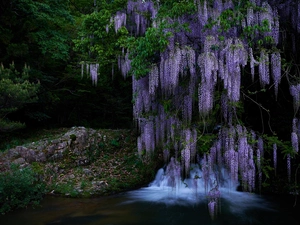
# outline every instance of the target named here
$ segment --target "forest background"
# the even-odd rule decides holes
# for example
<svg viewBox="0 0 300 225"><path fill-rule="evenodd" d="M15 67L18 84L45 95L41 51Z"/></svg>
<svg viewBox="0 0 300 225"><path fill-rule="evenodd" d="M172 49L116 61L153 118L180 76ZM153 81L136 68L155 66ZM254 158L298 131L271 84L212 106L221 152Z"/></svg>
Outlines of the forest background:
<svg viewBox="0 0 300 225"><path fill-rule="evenodd" d="M85 49L77 44L82 37L86 36L91 28L97 29L107 22L105 17L119 9L120 5L124 5L125 1L116 1L112 3L104 1L62 1L58 0L34 1L29 0L23 1L7 1L0 2L0 57L2 77L0 92L0 131L2 137L13 135L10 131L15 131L26 126L27 130L38 128L48 128L78 126L82 126L98 128L126 128L131 127L132 120L131 91L130 79L124 80L116 71L112 77L111 66L114 62L114 57L117 53L115 39L112 35L107 35L102 40L103 45L101 50L103 54L97 58L91 49ZM89 78L81 77L81 61L93 61L101 60L101 64L97 86L93 85ZM98 13L98 9L106 10L106 14Z"/></svg>

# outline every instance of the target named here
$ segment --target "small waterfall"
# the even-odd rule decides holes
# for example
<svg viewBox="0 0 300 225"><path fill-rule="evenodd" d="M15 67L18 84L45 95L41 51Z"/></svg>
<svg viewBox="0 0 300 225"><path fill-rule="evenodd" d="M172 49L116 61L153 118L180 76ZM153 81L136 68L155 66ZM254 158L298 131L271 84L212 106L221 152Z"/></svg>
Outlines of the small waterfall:
<svg viewBox="0 0 300 225"><path fill-rule="evenodd" d="M189 176L189 178L182 179L180 175L180 169L179 165L175 165L175 160L171 160L167 167L159 169L154 180L149 185L148 189L152 190L156 190L160 195L167 194L168 199L173 198L174 200L179 199L184 199L184 202L195 203L201 201L205 201L211 197L213 193L218 192L232 193L237 192L236 190L239 184L226 181L226 171L222 170L219 180L216 180L216 176L210 176L208 180L205 180L205 176L197 164L192 164Z"/></svg>
<svg viewBox="0 0 300 225"><path fill-rule="evenodd" d="M163 203L167 205L178 205L189 206L199 204L207 204L208 213L210 214L212 218L220 211L220 206L222 201L225 200L229 206L231 211L235 213L242 212L249 207L262 207L263 201L256 194L237 191L239 184L230 181L230 174L224 169L220 169L219 175L213 174L206 180L205 175L198 164L191 164L191 168L189 178L182 179L180 175L181 170L180 165L176 160L171 159L170 163L165 167L158 170L155 178L147 187L134 191L130 192L131 199L159 203Z"/></svg>

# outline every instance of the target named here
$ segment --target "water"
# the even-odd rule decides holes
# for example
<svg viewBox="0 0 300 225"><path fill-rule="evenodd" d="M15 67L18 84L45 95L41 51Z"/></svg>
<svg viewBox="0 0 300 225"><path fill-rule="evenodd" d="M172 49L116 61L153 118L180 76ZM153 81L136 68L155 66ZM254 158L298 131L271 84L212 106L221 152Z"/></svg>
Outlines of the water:
<svg viewBox="0 0 300 225"><path fill-rule="evenodd" d="M170 186L170 177L166 177L163 170L158 171L156 179L147 187L113 196L89 199L78 199L51 197L47 197L42 203L42 207L35 209L30 208L16 211L0 217L0 225L80 225L84 224L89 225L163 225L227 225L300 225L300 207L293 208L294 199L290 196L282 198L280 197L265 197L253 194L235 191L234 184L232 187L224 186L220 189L221 193L221 197L218 202L218 213L213 220L209 214L208 205L208 199L200 179L196 182L192 179L177 183Z"/></svg>

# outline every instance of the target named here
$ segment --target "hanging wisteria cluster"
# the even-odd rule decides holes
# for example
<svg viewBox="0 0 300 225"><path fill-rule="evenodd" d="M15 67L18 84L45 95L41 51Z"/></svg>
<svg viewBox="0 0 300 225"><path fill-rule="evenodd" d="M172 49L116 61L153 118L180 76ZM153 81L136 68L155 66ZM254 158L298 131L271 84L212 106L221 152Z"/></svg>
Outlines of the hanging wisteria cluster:
<svg viewBox="0 0 300 225"><path fill-rule="evenodd" d="M184 168L189 169L189 163L194 157L190 150L186 136L191 132L196 133L195 129L181 129L185 126L190 126L193 122L193 115L197 112L203 116L208 116L216 103L214 97L217 84L222 83L225 91L221 98L221 103L224 120L230 125L235 110L231 103L240 101L241 71L249 62L253 77L255 67L258 68L261 87L271 84L270 75L272 75L276 95L281 77L281 58L278 52L270 55L266 49L262 49L256 54L257 60L255 60L252 48L248 46L247 40L243 39L239 30L254 25L263 25L267 20L268 28L267 32L263 32L259 35L266 36L270 35L277 41L279 26L277 15L277 9L272 7L266 2L261 3L253 1L251 2L261 6L265 9L260 11L250 7L240 27L231 27L229 31L221 33L218 31L223 28L217 22L211 28L199 33L207 25L209 17L214 20L218 19L223 10L231 8L235 5L230 1L215 1L213 6L206 1L194 1L197 11L190 25L191 32L174 32L165 51L160 53L160 61L154 63L148 75L139 79L133 78L134 108L134 116L137 120L140 128L141 134L138 141L139 151L145 149L148 153L160 146L167 146L183 153L178 154L183 162ZM116 30L122 25L132 24L127 28L138 35L143 34L159 10L159 4L155 4L150 1L128 1L127 12L117 13L114 18ZM127 54L123 53L119 58L119 67L125 76L130 70L130 61ZM189 22L184 17L170 19L170 21L182 24ZM146 12L150 14L150 18L141 19ZM189 141L196 143L196 135ZM176 134L183 139L179 142ZM124 14L130 15L130 19L122 15ZM180 83L184 81L188 83L184 86ZM155 111L156 115L148 116ZM199 40L196 46L194 40ZM197 102L199 107L194 107Z"/></svg>
<svg viewBox="0 0 300 225"><path fill-rule="evenodd" d="M203 170L203 177L206 187L211 187L210 183L212 183L212 174L216 172L214 166L217 165L221 168L227 168L228 172L229 180L234 184L238 183L240 180L243 190L251 192L255 190L256 170L255 162L254 160L256 151L257 163L257 167L259 171L260 167L260 156L263 149L260 149L259 144L255 145L256 141L259 143L260 142L260 138L257 140L253 139L257 136L250 136L246 128L240 125L235 126L231 126L228 128L222 128L219 132L219 138L215 142L211 148L209 154L205 154L201 163ZM225 177L213 177L213 179L216 179L218 184L222 184L222 180Z"/></svg>
<svg viewBox="0 0 300 225"><path fill-rule="evenodd" d="M295 21L300 17L300 3L295 4L299 7L283 14L284 9L281 4L276 4L272 1L250 0L245 15L234 26L224 27L221 15L226 10L234 10L234 3L230 0L217 0L211 1L201 0L194 0L196 12L192 15L175 18L165 18L169 23L182 25L189 24L189 30L168 28L168 32L172 32L167 49L158 53L159 59L154 60L151 65L150 72L143 77L132 77L133 104L133 115L138 125L140 134L137 141L138 150L141 156L145 152L150 155L158 148L162 149L165 161L170 163L168 168L174 179L178 176L188 177L191 163L197 163L197 149L202 148L196 144L201 135L196 127L200 120L205 120L210 114L216 105L220 106L223 125L209 151L202 155L202 160L198 160L201 166L204 180L209 199L209 208L211 215L215 214L220 194L215 182L221 185L223 177L211 176L216 174L216 164L218 169L225 168L228 172L228 178L234 183L239 181L244 191L254 192L256 186L261 186L262 180L262 169L264 157L264 143L262 137L238 123L235 104L241 100L241 83L243 70L249 70L252 81L258 80L262 88L269 86L274 86L275 97L278 95L278 88L281 81L281 56L278 50L270 51L270 46L275 50L280 40L279 29L279 12L285 16L292 18L293 26L300 32L300 23ZM111 20L115 27L116 33L124 25L131 34L137 36L144 35L148 27L158 27L162 21L156 17L160 8L159 1L128 0L127 10L116 13ZM122 53L118 58L118 65L124 77L128 75L131 71L129 51L123 49ZM292 140L293 149L298 152L300 129L299 120L295 118L293 123ZM290 85L290 92L294 99L295 112L300 108L300 85ZM277 145L273 143L273 158L275 171L277 166ZM290 178L290 154L287 158L288 172ZM267 47L262 47L261 40L269 40ZM253 29L253 27L265 27L262 29ZM222 93L216 98L216 91ZM261 47L256 47L255 42Z"/></svg>
<svg viewBox="0 0 300 225"><path fill-rule="evenodd" d="M98 78L99 64L97 63L82 63L81 66L81 75L83 78L84 70L84 66L86 66L86 74L90 76L93 85L97 86Z"/></svg>
<svg viewBox="0 0 300 225"><path fill-rule="evenodd" d="M294 153L298 153L299 149L299 141L298 141L300 137L300 121L296 118L294 118L293 121L292 128L291 139L293 150L296 152Z"/></svg>
<svg viewBox="0 0 300 225"><path fill-rule="evenodd" d="M148 27L150 26L150 21L155 18L155 17L157 13L157 9L152 1L144 1L138 0L140 1L129 0L127 4L127 9L123 11L119 11L112 17L111 18L110 22L115 24L114 25L115 31L116 33L122 26L126 26L129 32L135 35L143 35ZM108 32L108 26L109 28L108 24L106 27L106 31ZM148 14L149 12L150 14L150 19L148 15Z"/></svg>

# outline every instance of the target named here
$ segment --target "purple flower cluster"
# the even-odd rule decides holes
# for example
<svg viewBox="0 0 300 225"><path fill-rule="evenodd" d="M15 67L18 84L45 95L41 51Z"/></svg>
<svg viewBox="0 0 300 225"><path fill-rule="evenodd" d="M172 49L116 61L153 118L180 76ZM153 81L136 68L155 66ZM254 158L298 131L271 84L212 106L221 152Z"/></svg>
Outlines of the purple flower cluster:
<svg viewBox="0 0 300 225"><path fill-rule="evenodd" d="M272 7L267 3L269 2L264 1L261 7L264 9L260 11L259 15L259 19L260 25L264 26L263 25L263 23L266 21L268 21L268 31L264 33L264 36L272 36L272 32L274 25L273 11Z"/></svg>
<svg viewBox="0 0 300 225"><path fill-rule="evenodd" d="M208 158L207 154L204 154L201 163L202 176L204 183L205 192L209 191L208 190L209 185L211 168L209 166Z"/></svg>
<svg viewBox="0 0 300 225"><path fill-rule="evenodd" d="M279 30L280 32L279 28L280 29L279 25L280 27L279 22L279 17L277 9L275 8L273 11L274 25L273 23L272 32L272 37L276 45L279 43L279 33L280 35Z"/></svg>
<svg viewBox="0 0 300 225"><path fill-rule="evenodd" d="M217 208L217 204L216 201L212 200L208 203L208 208L211 219L214 219L216 215Z"/></svg>
<svg viewBox="0 0 300 225"><path fill-rule="evenodd" d="M213 163L217 163L218 167L222 167L224 161L224 163L226 168L228 169L230 180L235 183L239 181L241 182L244 191L248 191L251 192L255 190L255 183L256 169L254 161L253 152L253 145L248 143L253 141L246 128L240 125L239 125L226 128L225 127L220 130L218 139L210 150L210 155ZM262 161L261 160L261 151L257 151L258 157L258 162ZM258 170L261 170L260 163L258 163L257 166ZM217 160L214 159L217 155Z"/></svg>
<svg viewBox="0 0 300 225"><path fill-rule="evenodd" d="M219 190L217 185L209 191L207 195L209 201L208 206L209 213L212 219L217 215L217 211L219 203L219 200L221 196L221 194Z"/></svg>
<svg viewBox="0 0 300 225"><path fill-rule="evenodd" d="M181 178L181 170L180 163L173 157L172 157L166 169L166 174L169 175L169 185L174 188L176 188L179 183L179 182Z"/></svg>
<svg viewBox="0 0 300 225"><path fill-rule="evenodd" d="M260 152L261 157L264 158L264 143L262 137L258 137L257 143L257 147Z"/></svg>
<svg viewBox="0 0 300 225"><path fill-rule="evenodd" d="M277 145L275 142L273 145L273 164L274 166L275 174L276 176L277 166Z"/></svg>
<svg viewBox="0 0 300 225"><path fill-rule="evenodd" d="M117 33L119 29L123 26L126 26L126 22L127 14L124 12L122 12L118 11L114 17L113 21L114 21L115 28L115 32Z"/></svg>
<svg viewBox="0 0 300 225"><path fill-rule="evenodd" d="M219 67L218 75L223 81L224 87L227 91L228 99L235 102L239 101L240 97L240 93L241 71L241 66L245 66L247 64L248 54L245 48L243 43L240 39L236 38L232 39L233 38L228 38L225 42L224 48L220 52L220 56L218 62Z"/></svg>
<svg viewBox="0 0 300 225"><path fill-rule="evenodd" d="M271 54L271 68L272 76L274 84L274 88L276 97L277 97L278 91L278 85L280 84L281 78L281 56L279 52L275 52Z"/></svg>
<svg viewBox="0 0 300 225"><path fill-rule="evenodd" d="M291 179L291 155L289 154L288 153L286 158L287 160L287 172L288 180L290 183Z"/></svg>
<svg viewBox="0 0 300 225"><path fill-rule="evenodd" d="M141 155L144 150L145 150L147 154L150 154L154 152L155 146L155 135L154 124L152 120L150 119L139 120L140 132L141 133L137 140L137 145L139 154Z"/></svg>
<svg viewBox="0 0 300 225"><path fill-rule="evenodd" d="M269 57L267 52L264 51L266 50L261 50L260 54L259 69L259 73L260 83L262 87L264 87L270 83L269 68Z"/></svg>
<svg viewBox="0 0 300 225"><path fill-rule="evenodd" d="M259 188L261 188L262 180L262 176L261 161L261 152L258 148L257 151L257 156L256 154L257 159L257 163L258 175Z"/></svg>
<svg viewBox="0 0 300 225"><path fill-rule="evenodd" d="M81 77L83 77L84 71L84 64L86 65L86 74L91 77L92 83L93 85L97 86L98 79L98 75L99 65L98 63L83 63L81 65Z"/></svg>
<svg viewBox="0 0 300 225"><path fill-rule="evenodd" d="M134 0L129 0L127 4L127 9L126 13L128 16L131 23L128 23L127 29L131 32L136 34L139 35L144 34L147 28L150 24L150 22L146 15L150 13L150 20L154 19L157 13L157 9L152 1Z"/></svg>
<svg viewBox="0 0 300 225"><path fill-rule="evenodd" d="M181 152L182 168L184 168L185 174L187 177L189 172L191 160L191 147L192 137L192 133L190 129L186 129L182 132L183 134L181 135L185 138L183 146L183 150Z"/></svg>
<svg viewBox="0 0 300 225"><path fill-rule="evenodd" d="M195 2L197 6L197 12L198 20L200 23L201 24L206 24L208 19L208 10L209 10L207 6L207 1L205 0L203 2L198 0L196 1Z"/></svg>
<svg viewBox="0 0 300 225"><path fill-rule="evenodd" d="M99 65L98 63L96 64L91 64L89 65L90 73L91 78L93 85L97 86L98 74Z"/></svg>
<svg viewBox="0 0 300 225"><path fill-rule="evenodd" d="M198 58L197 63L200 68L201 72L201 84L199 84L198 93L199 108L199 112L204 115L207 115L211 110L213 108L213 104L214 90L217 80L218 61L217 60L213 52L203 52Z"/></svg>
<svg viewBox="0 0 300 225"><path fill-rule="evenodd" d="M153 65L153 66L149 74L149 91L150 95L154 95L156 92L157 87L158 89L159 81L159 70L157 66L158 65Z"/></svg>
<svg viewBox="0 0 300 225"><path fill-rule="evenodd" d="M291 138L292 146L294 151L297 152L299 151L299 148L298 135L294 132L291 133Z"/></svg>
<svg viewBox="0 0 300 225"><path fill-rule="evenodd" d="M256 15L254 15L254 12L253 7L248 7L247 9L247 13L246 18L247 26L252 26L256 23L257 23L256 19Z"/></svg>
<svg viewBox="0 0 300 225"><path fill-rule="evenodd" d="M193 100L192 96L188 95L186 95L185 97L184 95L183 101L183 105L182 112L183 120L184 124L189 125L191 124L192 118L192 112L193 112L192 110Z"/></svg>
<svg viewBox="0 0 300 225"><path fill-rule="evenodd" d="M292 123L292 127L291 140L292 146L295 152L298 153L299 149L299 144L300 128L299 130L300 126L300 121L296 118L294 118Z"/></svg>
<svg viewBox="0 0 300 225"><path fill-rule="evenodd" d="M260 64L254 59L253 52L252 48L249 48L249 55L250 61L250 65L252 80L254 83L255 66L256 64Z"/></svg>
<svg viewBox="0 0 300 225"><path fill-rule="evenodd" d="M294 107L294 111L297 112L300 106L300 84L296 84L298 85L291 85L290 88L290 93L293 97Z"/></svg>
<svg viewBox="0 0 300 225"><path fill-rule="evenodd" d="M129 58L129 51L127 51L125 55L124 50L125 49L123 49L122 53L123 54L118 56L118 67L120 70L124 78L126 78L131 68L131 60Z"/></svg>

